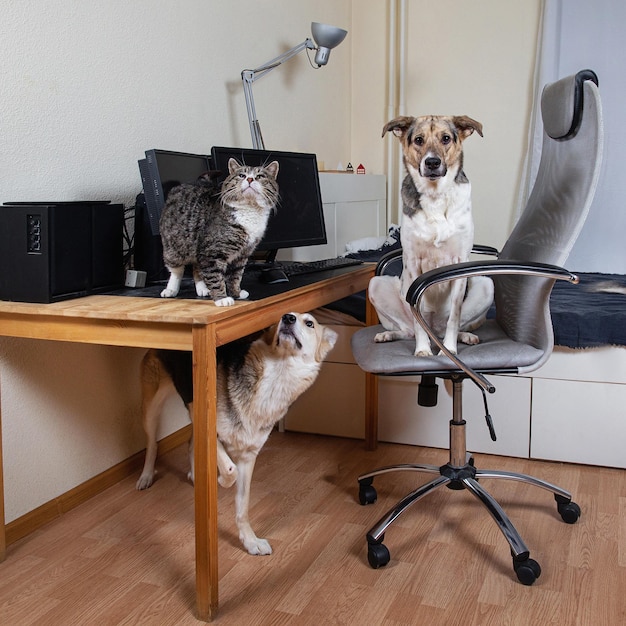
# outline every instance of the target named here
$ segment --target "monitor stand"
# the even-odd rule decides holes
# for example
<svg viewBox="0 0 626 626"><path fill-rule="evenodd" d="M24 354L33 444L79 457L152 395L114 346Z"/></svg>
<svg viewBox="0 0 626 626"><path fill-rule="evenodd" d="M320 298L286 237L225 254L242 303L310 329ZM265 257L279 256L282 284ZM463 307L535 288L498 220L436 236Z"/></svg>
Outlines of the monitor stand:
<svg viewBox="0 0 626 626"><path fill-rule="evenodd" d="M255 271L274 268L277 267L276 257L279 249L274 249L268 251L256 252L249 258L246 269L248 270Z"/></svg>

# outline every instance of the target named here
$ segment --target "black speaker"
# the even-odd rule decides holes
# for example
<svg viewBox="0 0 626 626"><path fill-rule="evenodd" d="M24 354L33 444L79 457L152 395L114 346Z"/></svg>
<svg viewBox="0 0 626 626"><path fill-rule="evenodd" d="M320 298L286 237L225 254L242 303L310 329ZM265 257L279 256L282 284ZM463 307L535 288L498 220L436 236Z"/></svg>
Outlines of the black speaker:
<svg viewBox="0 0 626 626"><path fill-rule="evenodd" d="M123 259L124 206L120 204L108 204L106 205L92 205L92 219L91 292L100 292L123 286L125 274Z"/></svg>
<svg viewBox="0 0 626 626"><path fill-rule="evenodd" d="M7 203L0 207L0 299L16 301L46 303L82 296L97 292L122 287L124 280L123 252L124 205L99 202L25 203Z"/></svg>
<svg viewBox="0 0 626 626"><path fill-rule="evenodd" d="M162 281L167 281L169 277L169 272L164 265L162 244L160 234L153 235L151 223L143 194L138 194L135 206L134 255L134 269L147 272L147 284Z"/></svg>

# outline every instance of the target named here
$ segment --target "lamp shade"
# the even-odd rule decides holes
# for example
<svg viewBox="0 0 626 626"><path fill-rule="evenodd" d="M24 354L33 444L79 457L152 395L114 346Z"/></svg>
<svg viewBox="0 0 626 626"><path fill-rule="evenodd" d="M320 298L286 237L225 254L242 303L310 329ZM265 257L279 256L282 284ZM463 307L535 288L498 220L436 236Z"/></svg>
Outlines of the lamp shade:
<svg viewBox="0 0 626 626"><path fill-rule="evenodd" d="M315 57L315 62L319 67L327 64L331 49L339 45L346 38L347 31L341 28L316 22L312 22L311 27L312 36L317 46L317 51Z"/></svg>

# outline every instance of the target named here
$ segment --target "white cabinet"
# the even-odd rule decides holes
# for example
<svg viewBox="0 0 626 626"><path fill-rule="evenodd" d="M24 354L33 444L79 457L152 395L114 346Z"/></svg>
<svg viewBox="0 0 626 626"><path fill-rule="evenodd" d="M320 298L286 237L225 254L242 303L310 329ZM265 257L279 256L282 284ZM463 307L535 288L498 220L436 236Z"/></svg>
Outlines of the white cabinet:
<svg viewBox="0 0 626 626"><path fill-rule="evenodd" d="M487 397L498 440L492 443L485 424L481 392L469 381L464 382L463 413L467 424L468 450L473 452L626 468L624 445L626 438L626 347L608 347L578 350L557 347L546 364L541 369L524 376L490 376L497 392ZM353 361L350 349L350 335L360 327L346 325L333 327L341 334L338 346L330 354L315 385L294 404L286 419L286 429L363 439L365 375ZM379 377L379 441L443 448L448 448L448 427L452 414L452 400L446 383L438 379L439 399L436 407L420 407L417 403L417 377Z"/></svg>
<svg viewBox="0 0 626 626"><path fill-rule="evenodd" d="M327 236L327 244L280 250L277 259L285 260L307 261L338 257L345 253L345 246L347 242L367 237L385 236L387 231L386 218L386 177L382 175L366 175L320 172L319 176Z"/></svg>
<svg viewBox="0 0 626 626"><path fill-rule="evenodd" d="M284 429L304 432L364 439L365 375L354 361L350 345L351 335L361 327L346 325L331 326L339 333L338 343L327 357L316 383L292 405L284 421ZM482 396L478 388L468 380L464 385L463 401L464 415L467 422L468 449L472 451L528 458L530 439L531 379L525 377L493 376L496 393L487 397L497 436L497 442L491 441L486 424ZM439 399L436 407L421 407L417 405L417 377L378 377L379 441L448 448L448 427L452 414L452 400L446 384L439 380Z"/></svg>

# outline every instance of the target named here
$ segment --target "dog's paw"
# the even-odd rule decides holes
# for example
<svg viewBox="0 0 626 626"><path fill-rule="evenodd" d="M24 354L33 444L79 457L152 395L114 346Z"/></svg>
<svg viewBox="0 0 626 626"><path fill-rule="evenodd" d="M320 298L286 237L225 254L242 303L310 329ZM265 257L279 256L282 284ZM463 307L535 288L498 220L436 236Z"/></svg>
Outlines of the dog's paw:
<svg viewBox="0 0 626 626"><path fill-rule="evenodd" d="M228 488L232 486L236 482L238 475L237 468L235 465L231 465L223 474L221 472L218 478L218 483L223 487Z"/></svg>
<svg viewBox="0 0 626 626"><path fill-rule="evenodd" d="M432 350L428 349L417 349L417 347L414 353L414 356L419 357L428 357L433 356Z"/></svg>
<svg viewBox="0 0 626 626"><path fill-rule="evenodd" d="M242 540L245 548L249 554L254 555L270 555L272 552L271 546L267 540L254 536L254 538Z"/></svg>
<svg viewBox="0 0 626 626"><path fill-rule="evenodd" d="M374 341L377 343L382 343L387 342L394 341L396 335L391 331L386 331L375 334Z"/></svg>
<svg viewBox="0 0 626 626"><path fill-rule="evenodd" d="M240 300L244 300L248 299L250 294L245 290L242 289L240 292L239 297Z"/></svg>
<svg viewBox="0 0 626 626"><path fill-rule="evenodd" d="M190 470L187 474L187 478L193 485L194 483L194 474L193 470Z"/></svg>
<svg viewBox="0 0 626 626"><path fill-rule="evenodd" d="M444 338L443 344L447 351L453 355L456 355L458 351L457 344L457 339L460 340L460 332L459 335L453 339L449 339ZM446 354L442 349L439 354Z"/></svg>
<svg viewBox="0 0 626 626"><path fill-rule="evenodd" d="M235 300L231 297L228 296L217 300L215 300L215 305L218 306L222 307L231 306L235 303Z"/></svg>
<svg viewBox="0 0 626 626"><path fill-rule="evenodd" d="M480 340L478 336L472 333L466 332L460 332L458 336L458 340L463 343L469 345L474 345L478 344Z"/></svg>
<svg viewBox="0 0 626 626"><path fill-rule="evenodd" d="M178 290L168 289L170 288L166 288L161 291L160 296L163 298L171 298L176 297L177 293L178 295Z"/></svg>
<svg viewBox="0 0 626 626"><path fill-rule="evenodd" d="M137 481L136 486L136 490L143 490L148 488L152 486L156 472L152 472L147 473L143 474L143 472Z"/></svg>

